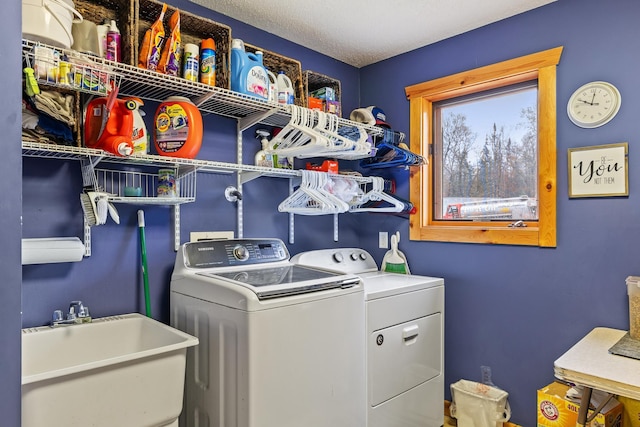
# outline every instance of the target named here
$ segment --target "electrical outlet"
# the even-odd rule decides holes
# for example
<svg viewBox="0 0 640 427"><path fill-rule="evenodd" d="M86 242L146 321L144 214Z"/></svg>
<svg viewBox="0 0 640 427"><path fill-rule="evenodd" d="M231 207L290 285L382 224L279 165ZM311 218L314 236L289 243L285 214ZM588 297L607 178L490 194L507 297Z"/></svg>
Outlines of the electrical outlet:
<svg viewBox="0 0 640 427"><path fill-rule="evenodd" d="M388 238L388 232L379 232L379 248L386 249L389 247Z"/></svg>
<svg viewBox="0 0 640 427"><path fill-rule="evenodd" d="M190 242L194 242L204 240L213 240L230 239L234 238L234 231L210 231L208 232L190 232Z"/></svg>

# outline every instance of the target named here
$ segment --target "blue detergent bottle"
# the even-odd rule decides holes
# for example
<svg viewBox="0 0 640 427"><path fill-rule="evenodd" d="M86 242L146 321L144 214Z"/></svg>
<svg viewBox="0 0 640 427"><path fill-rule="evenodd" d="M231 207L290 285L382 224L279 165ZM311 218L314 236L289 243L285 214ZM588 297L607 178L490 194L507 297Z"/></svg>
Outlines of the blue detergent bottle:
<svg viewBox="0 0 640 427"><path fill-rule="evenodd" d="M240 39L233 39L231 51L231 90L267 101L269 98L269 83L267 71L263 64L263 57L262 52L258 51L254 54L245 52L244 42Z"/></svg>

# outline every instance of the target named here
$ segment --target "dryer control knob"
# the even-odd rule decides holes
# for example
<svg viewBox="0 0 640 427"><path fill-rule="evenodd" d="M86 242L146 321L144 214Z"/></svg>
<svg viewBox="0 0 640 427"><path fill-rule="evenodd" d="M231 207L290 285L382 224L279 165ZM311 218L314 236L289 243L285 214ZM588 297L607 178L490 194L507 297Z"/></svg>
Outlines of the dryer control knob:
<svg viewBox="0 0 640 427"><path fill-rule="evenodd" d="M361 260L366 260L367 258L367 257L366 253L362 252L359 256Z"/></svg>
<svg viewBox="0 0 640 427"><path fill-rule="evenodd" d="M350 258L354 261L357 261L358 259L358 254L354 252L350 254Z"/></svg>
<svg viewBox="0 0 640 427"><path fill-rule="evenodd" d="M344 260L343 255L339 252L337 252L333 254L333 258L336 262L340 263Z"/></svg>

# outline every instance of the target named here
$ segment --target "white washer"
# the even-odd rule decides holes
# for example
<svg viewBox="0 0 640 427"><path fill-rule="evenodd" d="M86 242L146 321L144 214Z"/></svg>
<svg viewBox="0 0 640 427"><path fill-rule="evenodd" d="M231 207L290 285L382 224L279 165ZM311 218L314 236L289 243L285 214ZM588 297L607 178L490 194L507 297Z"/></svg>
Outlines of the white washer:
<svg viewBox="0 0 640 427"><path fill-rule="evenodd" d="M362 249L344 248L310 251L295 255L290 261L300 264L351 274L358 274L362 279L365 288L367 385L367 427L441 427L444 423L444 283L442 278L381 272L372 256Z"/></svg>
<svg viewBox="0 0 640 427"><path fill-rule="evenodd" d="M200 338L200 344L187 353L184 409L179 424L185 427L356 427L366 424L365 396L364 305L363 287L359 276L332 272L291 264L285 244L277 239L240 239L234 240L188 243L181 246L177 255L171 282L171 325Z"/></svg>

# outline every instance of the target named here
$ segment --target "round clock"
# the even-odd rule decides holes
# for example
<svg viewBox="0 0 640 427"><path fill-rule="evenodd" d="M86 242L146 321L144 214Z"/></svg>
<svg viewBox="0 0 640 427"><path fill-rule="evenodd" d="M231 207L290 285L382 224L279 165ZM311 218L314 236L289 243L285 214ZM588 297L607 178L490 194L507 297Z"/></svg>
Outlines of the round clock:
<svg viewBox="0 0 640 427"><path fill-rule="evenodd" d="M607 82L601 81L594 81L586 84L577 89L571 96L567 105L567 112L570 119L575 125L585 128L593 128L601 126L613 119L619 110L621 105L621 95L617 88L613 85Z"/></svg>

